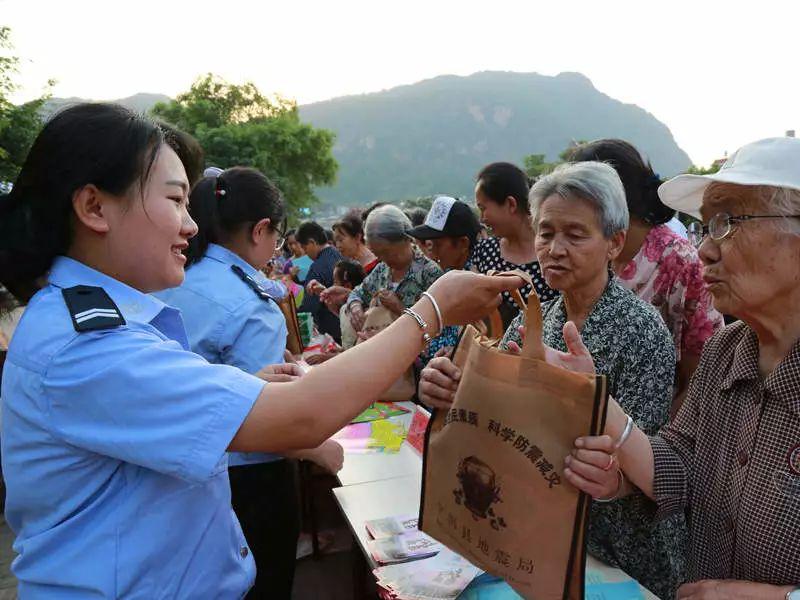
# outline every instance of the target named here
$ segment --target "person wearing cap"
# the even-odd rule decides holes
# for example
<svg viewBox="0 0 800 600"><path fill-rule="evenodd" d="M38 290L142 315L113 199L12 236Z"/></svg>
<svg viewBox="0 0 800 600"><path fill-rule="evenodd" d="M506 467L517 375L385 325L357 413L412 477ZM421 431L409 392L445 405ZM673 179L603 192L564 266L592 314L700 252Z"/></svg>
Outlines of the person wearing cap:
<svg viewBox="0 0 800 600"><path fill-rule="evenodd" d="M596 498L619 497L637 488L657 502L657 518L687 510L690 514L689 582L678 590L678 598L727 598L800 599L800 325L800 139L772 138L745 145L729 158L717 174L702 176L681 174L659 187L659 196L669 207L703 219L689 231L703 262L703 275L718 310L741 319L713 336L705 346L685 402L672 423L650 438L638 429L616 402L610 402L605 436L578 438L565 474L570 483ZM573 344L573 369L590 371L594 367L585 349L577 342Z"/></svg>
<svg viewBox="0 0 800 600"><path fill-rule="evenodd" d="M474 212L466 203L447 196L439 196L434 201L423 223L411 229L408 234L418 240L429 242L433 259L438 263L443 270L456 269L470 269L470 258L477 241L477 237L480 230L480 224Z"/></svg>
<svg viewBox="0 0 800 600"><path fill-rule="evenodd" d="M410 230L409 235L423 243L427 243L431 257L444 271L455 270L471 270L471 257L475 247L480 229L480 224L474 212L466 203L447 196L439 196L434 201L423 223ZM428 350L430 356L443 353L457 344L460 329L456 327L447 327L431 343Z"/></svg>

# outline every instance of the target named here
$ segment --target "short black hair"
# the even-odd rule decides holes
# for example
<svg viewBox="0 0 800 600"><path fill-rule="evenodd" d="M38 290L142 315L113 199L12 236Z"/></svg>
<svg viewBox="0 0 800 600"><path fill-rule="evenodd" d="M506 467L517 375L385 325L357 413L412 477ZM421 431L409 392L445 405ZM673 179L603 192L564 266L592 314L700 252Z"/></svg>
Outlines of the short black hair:
<svg viewBox="0 0 800 600"><path fill-rule="evenodd" d="M312 221L308 221L301 224L298 228L295 237L300 244L306 244L312 240L320 245L324 245L328 243L327 235L324 228L316 222Z"/></svg>
<svg viewBox="0 0 800 600"><path fill-rule="evenodd" d="M621 180L625 191L628 208L631 215L652 226L666 223L675 215L675 211L662 203L657 191L661 181L649 163L631 143L618 139L602 139L577 146L568 156L571 162L593 161L606 162L615 169Z"/></svg>
<svg viewBox="0 0 800 600"><path fill-rule="evenodd" d="M347 260L342 260L337 263L334 268L334 273L337 269L341 273L341 277L344 282L351 284L354 288L362 283L365 277L365 272L363 267L358 263Z"/></svg>
<svg viewBox="0 0 800 600"><path fill-rule="evenodd" d="M405 211L406 216L408 217L414 227L424 224L428 211L420 207L416 207Z"/></svg>
<svg viewBox="0 0 800 600"><path fill-rule="evenodd" d="M363 243L365 238L362 217L358 209L353 209L333 225L333 231L340 230L349 236L358 239Z"/></svg>
<svg viewBox="0 0 800 600"><path fill-rule="evenodd" d="M488 198L498 204L504 205L508 197L512 197L516 200L518 209L526 214L529 210L528 194L530 189L530 179L522 169L512 163L504 162L495 162L484 167L478 174L476 178L478 189Z"/></svg>

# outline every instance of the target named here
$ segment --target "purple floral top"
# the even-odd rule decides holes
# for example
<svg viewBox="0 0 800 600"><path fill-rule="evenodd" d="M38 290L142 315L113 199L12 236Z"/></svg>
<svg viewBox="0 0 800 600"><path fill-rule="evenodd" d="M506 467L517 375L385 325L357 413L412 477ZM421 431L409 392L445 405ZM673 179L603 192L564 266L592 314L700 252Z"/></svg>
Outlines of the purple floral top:
<svg viewBox="0 0 800 600"><path fill-rule="evenodd" d="M702 266L695 248L686 240L675 233L665 225L658 225L649 232L638 254L618 274L621 284L652 305L659 311L674 339L677 360L685 353L700 355L706 341L724 324L722 315L713 308L711 295L702 279Z"/></svg>

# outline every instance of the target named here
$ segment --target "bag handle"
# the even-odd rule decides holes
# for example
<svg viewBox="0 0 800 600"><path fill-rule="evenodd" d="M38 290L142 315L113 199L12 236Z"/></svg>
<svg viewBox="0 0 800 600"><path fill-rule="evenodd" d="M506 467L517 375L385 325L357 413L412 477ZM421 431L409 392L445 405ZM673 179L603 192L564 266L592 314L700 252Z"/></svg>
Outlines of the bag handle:
<svg viewBox="0 0 800 600"><path fill-rule="evenodd" d="M518 276L531 286L531 291L526 304L518 288L511 292L512 297L522 312L526 328L526 336L521 353L522 357L545 360L545 353L542 335L543 324L542 320L541 305L530 275L520 270L501 272L489 271L487 275L510 276Z"/></svg>

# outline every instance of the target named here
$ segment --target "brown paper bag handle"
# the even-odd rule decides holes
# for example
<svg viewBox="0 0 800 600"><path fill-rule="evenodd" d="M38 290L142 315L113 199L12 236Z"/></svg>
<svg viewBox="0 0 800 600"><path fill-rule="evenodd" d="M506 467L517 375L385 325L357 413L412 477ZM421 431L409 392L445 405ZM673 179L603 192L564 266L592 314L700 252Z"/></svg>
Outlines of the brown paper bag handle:
<svg viewBox="0 0 800 600"><path fill-rule="evenodd" d="M530 275L520 270L501 272L489 271L487 275L510 276L518 276L531 286L531 291L526 304L518 288L510 293L522 312L526 328L526 334L525 341L522 347L521 355L527 358L545 360L545 354L542 336L542 330L543 326L540 302Z"/></svg>

